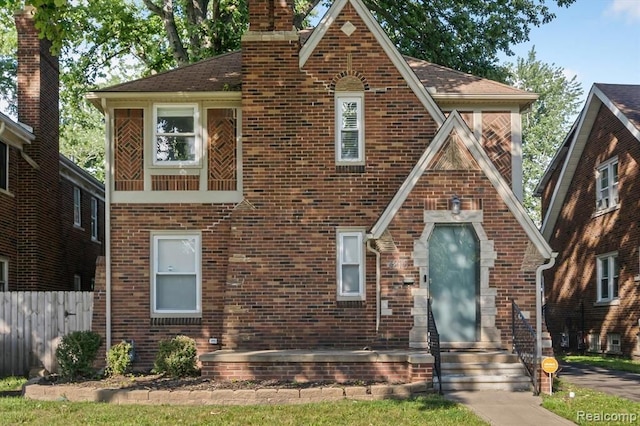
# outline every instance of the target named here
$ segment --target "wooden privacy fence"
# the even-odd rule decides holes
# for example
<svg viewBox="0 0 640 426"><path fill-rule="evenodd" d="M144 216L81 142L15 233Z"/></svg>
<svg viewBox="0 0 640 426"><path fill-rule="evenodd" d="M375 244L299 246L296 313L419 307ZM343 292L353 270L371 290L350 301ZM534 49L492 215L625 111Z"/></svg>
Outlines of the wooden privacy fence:
<svg viewBox="0 0 640 426"><path fill-rule="evenodd" d="M93 292L71 292L55 291L53 292L0 292L0 377L11 375L24 375L32 367L43 367L52 372L56 371L55 351L61 337L74 331L91 330Z"/></svg>

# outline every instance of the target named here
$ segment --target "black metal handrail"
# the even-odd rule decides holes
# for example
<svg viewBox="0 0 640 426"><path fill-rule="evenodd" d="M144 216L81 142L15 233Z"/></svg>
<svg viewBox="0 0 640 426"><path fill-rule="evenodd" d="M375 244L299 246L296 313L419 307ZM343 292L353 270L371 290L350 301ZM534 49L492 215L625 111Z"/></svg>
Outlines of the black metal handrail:
<svg viewBox="0 0 640 426"><path fill-rule="evenodd" d="M532 382L535 394L538 395L540 391L538 385L538 377L537 340L536 333L523 314L514 300L512 298L512 331L513 349L517 354L525 366Z"/></svg>
<svg viewBox="0 0 640 426"><path fill-rule="evenodd" d="M429 350L434 359L434 370L438 379L439 394L443 394L442 388L441 369L440 339L432 309L432 304L431 299L428 299L428 342Z"/></svg>

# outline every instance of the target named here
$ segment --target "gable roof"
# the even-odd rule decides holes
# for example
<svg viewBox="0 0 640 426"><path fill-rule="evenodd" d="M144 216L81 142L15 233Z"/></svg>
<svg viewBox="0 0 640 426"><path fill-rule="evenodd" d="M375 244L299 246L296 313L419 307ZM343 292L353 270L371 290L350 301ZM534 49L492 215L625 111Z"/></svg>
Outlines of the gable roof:
<svg viewBox="0 0 640 426"><path fill-rule="evenodd" d="M640 85L597 84L592 86L585 105L572 129L556 154L536 190L536 194L541 194L544 188L549 181L553 172L562 163L562 168L559 178L554 189L549 206L542 223L542 234L549 239L555 225L588 138L601 106L605 105L622 124L640 143Z"/></svg>
<svg viewBox="0 0 640 426"><path fill-rule="evenodd" d="M476 161L525 232L540 254L546 258L552 258L552 250L538 230L507 183L491 161L480 143L464 121L458 112L454 110L445 121L414 167L376 223L371 229L370 233L372 239L379 239L402 206L404 202L436 156L444 146L449 136L453 130L457 130L459 138L472 157Z"/></svg>
<svg viewBox="0 0 640 426"><path fill-rule="evenodd" d="M380 26L360 0L336 0L315 29L299 31L303 45L300 52L301 67L315 48L337 15L347 3L351 3L399 70L430 111L437 115L441 114L434 101L443 104L448 102L493 101L517 102L523 109L536 99L538 95L519 90L504 84L471 75L415 58L400 55ZM191 94L207 92L240 92L242 80L241 70L242 60L241 51L234 51L171 70L109 87L95 90L86 96L100 109L98 98L125 96L130 96L136 93L178 93ZM440 116L440 122L444 122L444 116Z"/></svg>

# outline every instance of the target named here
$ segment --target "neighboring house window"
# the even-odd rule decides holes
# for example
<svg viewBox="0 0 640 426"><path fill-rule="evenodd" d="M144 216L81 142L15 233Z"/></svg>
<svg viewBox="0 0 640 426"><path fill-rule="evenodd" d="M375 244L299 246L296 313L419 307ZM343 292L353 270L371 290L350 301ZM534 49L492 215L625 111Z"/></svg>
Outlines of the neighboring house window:
<svg viewBox="0 0 640 426"><path fill-rule="evenodd" d="M74 209L74 225L79 226L81 226L81 192L79 188L78 187L74 187L73 193L74 203L73 207Z"/></svg>
<svg viewBox="0 0 640 426"><path fill-rule="evenodd" d="M598 167L596 175L597 177L597 211L608 209L614 207L618 204L618 158L614 158L602 164Z"/></svg>
<svg viewBox="0 0 640 426"><path fill-rule="evenodd" d="M153 266L152 289L152 314L158 315L169 314L173 316L177 314L186 314L192 316L201 312L201 278L200 274L201 238L199 234L161 235L157 234L153 236L153 249L152 258Z"/></svg>
<svg viewBox="0 0 640 426"><path fill-rule="evenodd" d="M98 200L92 196L91 201L91 239L97 241L99 236L98 229Z"/></svg>
<svg viewBox="0 0 640 426"><path fill-rule="evenodd" d="M0 141L0 189L4 190L8 190L8 180L9 158L8 145Z"/></svg>
<svg viewBox="0 0 640 426"><path fill-rule="evenodd" d="M621 339L620 334L614 333L609 333L611 334L607 334L607 350L608 352L619 353L621 352Z"/></svg>
<svg viewBox="0 0 640 426"><path fill-rule="evenodd" d="M179 105L171 106L167 105L165 106L156 106L154 111L155 121L155 142L153 163L156 165L196 164L199 159L197 155L196 132L195 126L197 122L197 107L188 105Z"/></svg>
<svg viewBox="0 0 640 426"><path fill-rule="evenodd" d="M82 287L82 280L80 275L76 274L74 276L74 290L77 291L81 291Z"/></svg>
<svg viewBox="0 0 640 426"><path fill-rule="evenodd" d="M345 164L364 163L364 125L363 102L364 98L362 93L349 93L345 92L336 94L336 103L335 107L336 111L336 162Z"/></svg>
<svg viewBox="0 0 640 426"><path fill-rule="evenodd" d="M8 291L8 260L3 258L0 258L0 291Z"/></svg>
<svg viewBox="0 0 640 426"><path fill-rule="evenodd" d="M618 298L619 287L618 289L619 274L618 255L617 253L610 253L597 257L597 276L598 280L597 299L598 302L608 302Z"/></svg>
<svg viewBox="0 0 640 426"><path fill-rule="evenodd" d="M591 333L589 336L589 351L592 352L600 352L601 348L600 341L600 337L599 333Z"/></svg>
<svg viewBox="0 0 640 426"><path fill-rule="evenodd" d="M364 242L363 244L364 232L348 232L338 231L337 252L337 280L338 300L364 300L365 296L364 282Z"/></svg>

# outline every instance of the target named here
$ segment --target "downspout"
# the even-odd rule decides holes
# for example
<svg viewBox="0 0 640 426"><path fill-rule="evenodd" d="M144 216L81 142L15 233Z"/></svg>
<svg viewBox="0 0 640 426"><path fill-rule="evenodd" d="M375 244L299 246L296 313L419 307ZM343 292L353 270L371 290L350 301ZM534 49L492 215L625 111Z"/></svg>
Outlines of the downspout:
<svg viewBox="0 0 640 426"><path fill-rule="evenodd" d="M552 252L548 262L539 266L536 270L536 341L537 349L536 358L541 360L542 350L542 307L543 271L550 269L555 265L556 258L559 254L556 252Z"/></svg>
<svg viewBox="0 0 640 426"><path fill-rule="evenodd" d="M103 97L101 106L105 114L105 169L106 167L105 179L105 254L106 306L106 331L105 329L106 350L108 351L111 346L111 324L112 320L111 309L111 248L110 227L111 183L112 179L110 140L109 136L111 132L111 118L106 104L106 100Z"/></svg>
<svg viewBox="0 0 640 426"><path fill-rule="evenodd" d="M370 244L372 240L370 233L367 237L366 246L368 250L376 255L376 330L376 337L378 335L381 319L381 256L380 252L374 249Z"/></svg>

